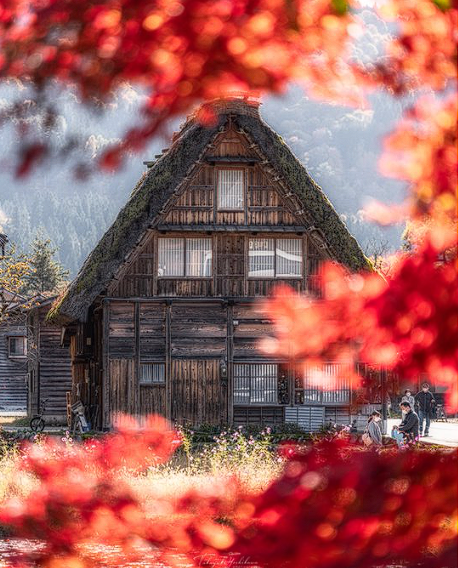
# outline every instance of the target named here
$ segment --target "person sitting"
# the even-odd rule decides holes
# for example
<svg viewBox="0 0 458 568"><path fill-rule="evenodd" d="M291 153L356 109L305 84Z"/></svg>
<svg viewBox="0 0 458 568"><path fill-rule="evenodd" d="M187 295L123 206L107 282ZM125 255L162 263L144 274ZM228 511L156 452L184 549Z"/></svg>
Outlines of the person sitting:
<svg viewBox="0 0 458 568"><path fill-rule="evenodd" d="M365 431L363 435L363 442L367 447L374 446L382 446L382 433L379 424L381 420L381 414L377 411L373 411L369 417Z"/></svg>
<svg viewBox="0 0 458 568"><path fill-rule="evenodd" d="M403 401L409 402L410 405L412 409L414 409L415 403L415 399L413 395L412 394L410 389L406 389L402 398L401 402L405 402Z"/></svg>
<svg viewBox="0 0 458 568"><path fill-rule="evenodd" d="M433 395L429 390L429 384L425 382L422 385L422 390L415 395L415 403L418 409L419 423L420 436L424 435L423 434L423 425L426 420L424 436L429 436L429 432L431 417L435 403L436 403L435 399Z"/></svg>
<svg viewBox="0 0 458 568"><path fill-rule="evenodd" d="M393 428L392 437L397 441L399 448L409 442L413 442L418 439L419 427L419 419L417 415L413 410L409 402L405 401L400 404L401 411L403 415L403 419L400 425Z"/></svg>

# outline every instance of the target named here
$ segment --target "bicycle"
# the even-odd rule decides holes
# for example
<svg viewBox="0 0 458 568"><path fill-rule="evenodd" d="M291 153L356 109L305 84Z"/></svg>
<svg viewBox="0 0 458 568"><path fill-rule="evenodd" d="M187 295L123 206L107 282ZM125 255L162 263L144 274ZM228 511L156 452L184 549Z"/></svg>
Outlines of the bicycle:
<svg viewBox="0 0 458 568"><path fill-rule="evenodd" d="M448 422L447 416L446 414L444 405L440 404L437 404L436 407L436 416L435 420L438 421L443 421Z"/></svg>
<svg viewBox="0 0 458 568"><path fill-rule="evenodd" d="M44 431L45 425L45 421L43 417L48 399L44 399L40 404L40 409L39 413L33 416L29 424L32 431L36 433Z"/></svg>

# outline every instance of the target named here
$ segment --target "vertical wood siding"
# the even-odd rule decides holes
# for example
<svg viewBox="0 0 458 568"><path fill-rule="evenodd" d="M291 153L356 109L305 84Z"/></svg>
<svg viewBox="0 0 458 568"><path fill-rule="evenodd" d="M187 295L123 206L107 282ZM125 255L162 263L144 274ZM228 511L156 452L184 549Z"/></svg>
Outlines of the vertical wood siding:
<svg viewBox="0 0 458 568"><path fill-rule="evenodd" d="M38 412L40 401L46 401L44 416L49 421L65 424L67 415L66 404L66 392L72 392L72 366L69 348L61 345L61 329L56 326L49 325L45 320L50 304L36 308L29 312L29 320L36 340L38 339L35 353L29 352L29 376L34 375L35 388L29 395L29 408L32 413Z"/></svg>
<svg viewBox="0 0 458 568"><path fill-rule="evenodd" d="M227 390L221 388L219 377L219 360L188 360L172 360L171 380L172 384L172 419L182 424L191 424L195 425L210 424L217 425L227 423Z"/></svg>
<svg viewBox="0 0 458 568"><path fill-rule="evenodd" d="M110 408L113 420L121 413L128 413L134 415L139 415L139 388L136 380L135 363L133 359L110 359L110 368L109 372L110 380Z"/></svg>
<svg viewBox="0 0 458 568"><path fill-rule="evenodd" d="M9 337L18 335L27 336L27 330L25 322L25 316L20 316L18 321L17 317L11 316L11 318L5 321L0 327L0 412L17 411L25 412L27 409L27 358L9 358L8 347Z"/></svg>
<svg viewBox="0 0 458 568"><path fill-rule="evenodd" d="M264 166L256 164L252 166L248 166L242 170L225 168L221 166L202 165L183 189L175 204L163 217L164 224L173 225L208 225L212 224L231 225L300 225L304 222L297 212L298 207L283 196L284 192L270 174L266 173ZM230 157L255 157L247 139L234 131L220 135L206 155ZM243 181L246 191L242 200L237 187L241 187L239 170L243 172ZM217 190L219 181L229 190L223 194L226 198L222 199ZM237 208L243 209L243 211L230 210Z"/></svg>
<svg viewBox="0 0 458 568"><path fill-rule="evenodd" d="M127 298L163 296L168 297L255 297L269 295L275 286L284 283L299 292L307 288L307 273L315 283L321 257L305 237L280 238L271 236L260 238L254 238L249 235L228 233L215 233L212 239L202 235L178 237L164 238L153 233L125 273L110 290L111 296ZM139 266L145 261L152 271L155 265L154 254L154 242L158 242L158 263L164 275L167 267L172 267L173 262L168 260L172 240L182 244L180 260L175 265L184 267L186 254L189 277L178 276L174 277L138 272L146 269ZM281 276L273 279L274 267ZM254 243L258 243L262 250L254 250ZM313 256L308 260L308 250ZM270 255L268 267L266 255Z"/></svg>

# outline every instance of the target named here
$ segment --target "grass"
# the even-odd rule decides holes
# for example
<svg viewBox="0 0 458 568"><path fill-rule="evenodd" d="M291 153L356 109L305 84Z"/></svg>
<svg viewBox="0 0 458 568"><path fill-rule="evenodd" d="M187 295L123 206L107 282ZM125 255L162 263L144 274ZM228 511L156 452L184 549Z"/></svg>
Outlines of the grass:
<svg viewBox="0 0 458 568"><path fill-rule="evenodd" d="M31 476L24 473L18 467L17 463L20 458L20 453L17 446L9 444L0 437L0 505L5 498L22 497L26 495L36 487L37 483Z"/></svg>
<svg viewBox="0 0 458 568"><path fill-rule="evenodd" d="M261 492L281 473L283 466L283 459L278 456L269 429L253 434L245 433L239 430L223 432L213 436L210 443L193 443L193 433L182 432L183 444L168 463L150 468L144 473L137 475L125 472L124 479L148 511L154 508L154 500L158 498L176 501L188 491L195 489L213 491L218 487L227 493L224 497L229 497L234 485L231 481L236 480L246 492L253 493ZM0 438L0 503L9 496L26 496L36 485L35 480L29 475L20 472L17 462L20 457L18 446ZM71 438L67 438L68 443L72 443Z"/></svg>
<svg viewBox="0 0 458 568"><path fill-rule="evenodd" d="M26 416L0 416L0 424L11 426L19 427L22 426L29 426L30 420L30 418Z"/></svg>

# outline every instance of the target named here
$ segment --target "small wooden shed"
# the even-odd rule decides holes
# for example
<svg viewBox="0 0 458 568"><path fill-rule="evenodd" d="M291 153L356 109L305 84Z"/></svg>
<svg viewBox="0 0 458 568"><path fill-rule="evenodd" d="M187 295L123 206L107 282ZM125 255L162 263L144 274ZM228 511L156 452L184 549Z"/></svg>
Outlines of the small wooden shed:
<svg viewBox="0 0 458 568"><path fill-rule="evenodd" d="M16 297L7 311L4 318L0 323L0 413L12 415L25 413L27 409L27 345L26 310L23 305L24 299Z"/></svg>
<svg viewBox="0 0 458 568"><path fill-rule="evenodd" d="M36 300L28 311L27 320L27 330L28 334L27 347L28 399L27 407L29 416L39 412L43 401L45 405L44 419L51 424L65 424L67 420L67 414L66 393L71 391L72 385L72 365L68 346L63 346L61 340L61 328L47 321L47 315L56 296Z"/></svg>

